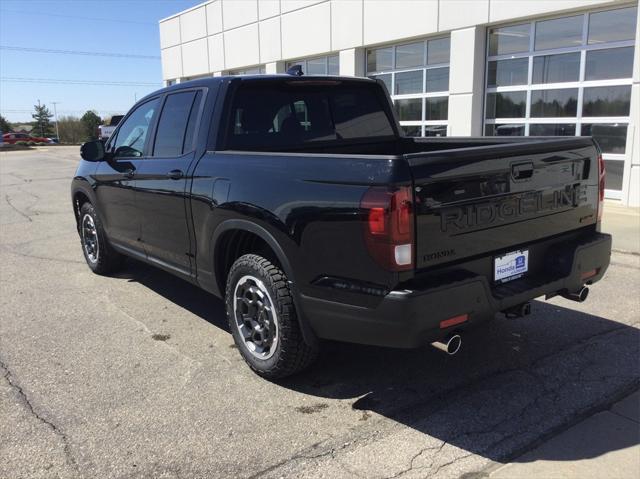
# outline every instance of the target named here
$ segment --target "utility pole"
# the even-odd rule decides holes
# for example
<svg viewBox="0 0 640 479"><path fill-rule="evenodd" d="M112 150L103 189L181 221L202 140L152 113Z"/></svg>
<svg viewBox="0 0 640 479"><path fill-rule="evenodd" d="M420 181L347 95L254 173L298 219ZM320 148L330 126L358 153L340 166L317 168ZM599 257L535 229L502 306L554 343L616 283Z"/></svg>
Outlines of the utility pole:
<svg viewBox="0 0 640 479"><path fill-rule="evenodd" d="M56 131L56 136L58 143L60 140L58 126L58 122L56 105L61 102L50 102L53 104L54 108L55 127Z"/></svg>

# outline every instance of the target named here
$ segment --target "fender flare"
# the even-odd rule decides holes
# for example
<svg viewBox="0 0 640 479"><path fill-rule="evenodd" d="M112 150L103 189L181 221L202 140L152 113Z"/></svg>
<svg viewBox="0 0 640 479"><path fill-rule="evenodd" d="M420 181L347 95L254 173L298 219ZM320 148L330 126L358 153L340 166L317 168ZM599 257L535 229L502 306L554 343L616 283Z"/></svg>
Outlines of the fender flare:
<svg viewBox="0 0 640 479"><path fill-rule="evenodd" d="M217 255L218 251L220 237L226 232L232 230L243 230L256 235L266 242L275 254L289 281L289 285L292 292L298 320L303 338L306 344L313 347L318 345L319 341L300 305L299 294L295 279L295 274L289 260L281 246L272 234L265 228L253 222L242 219L228 219L219 224L216 228L211 239L213 258ZM224 293L224 288L219 291ZM214 265L214 276L215 274L215 263Z"/></svg>
<svg viewBox="0 0 640 479"><path fill-rule="evenodd" d="M97 215L101 215L98 206L97 208L95 193L89 184L86 179L75 177L72 183L71 197L74 214L76 221L76 225L79 231L79 209L81 205L76 205L75 200L76 195L80 193L87 197L91 203L95 206Z"/></svg>

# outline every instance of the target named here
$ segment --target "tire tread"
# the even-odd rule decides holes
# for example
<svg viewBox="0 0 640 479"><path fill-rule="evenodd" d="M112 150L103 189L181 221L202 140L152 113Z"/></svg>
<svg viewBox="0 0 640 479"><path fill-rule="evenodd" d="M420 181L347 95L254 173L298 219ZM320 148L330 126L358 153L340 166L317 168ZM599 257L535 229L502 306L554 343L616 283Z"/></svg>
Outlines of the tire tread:
<svg viewBox="0 0 640 479"><path fill-rule="evenodd" d="M247 268L256 270L262 273L275 294L274 300L277 304L279 322L280 344L281 349L275 364L267 370L258 368L244 353L241 348L243 358L252 370L261 376L271 379L283 378L299 372L305 369L314 362L318 354L318 348L310 346L303 339L297 317L291 289L286 275L275 265L261 256L254 254L247 254L240 257L232 266L227 278L226 295L227 314L230 330L234 331L235 326L231 311L233 289L233 279L237 270L241 268Z"/></svg>

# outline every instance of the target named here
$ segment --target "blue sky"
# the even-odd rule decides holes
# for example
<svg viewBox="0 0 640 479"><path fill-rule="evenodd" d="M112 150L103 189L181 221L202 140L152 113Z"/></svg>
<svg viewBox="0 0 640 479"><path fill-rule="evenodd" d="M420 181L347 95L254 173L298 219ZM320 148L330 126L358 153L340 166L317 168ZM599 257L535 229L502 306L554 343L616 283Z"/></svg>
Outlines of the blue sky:
<svg viewBox="0 0 640 479"><path fill-rule="evenodd" d="M204 0L0 0L0 46L36 49L68 50L152 56L158 58L150 59L63 54L20 51L4 48L0 49L0 113L11 122L30 121L33 106L39 100L53 110L52 102L59 102L57 106L58 116L67 115L81 116L85 110L94 109L102 116L126 112L137 98L161 87L161 71L158 20L200 3ZM53 84L20 80L10 81L6 78L17 79L49 79L149 83L154 85L82 85L65 83Z"/></svg>

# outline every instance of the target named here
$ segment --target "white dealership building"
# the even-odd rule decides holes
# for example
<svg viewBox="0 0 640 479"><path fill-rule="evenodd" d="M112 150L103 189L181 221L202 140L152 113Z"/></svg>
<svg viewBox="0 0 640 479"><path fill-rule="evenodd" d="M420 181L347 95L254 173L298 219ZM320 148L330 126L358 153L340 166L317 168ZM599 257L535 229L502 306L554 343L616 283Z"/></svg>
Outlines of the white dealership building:
<svg viewBox="0 0 640 479"><path fill-rule="evenodd" d="M392 97L403 129L410 135L423 136L514 135L594 135L603 150L607 168L607 197L631 205L640 206L640 32L637 2L602 0L213 0L159 21L163 78L166 85L197 78L229 74L284 73L291 64L301 64L306 74L334 74L376 77L384 80Z"/></svg>

